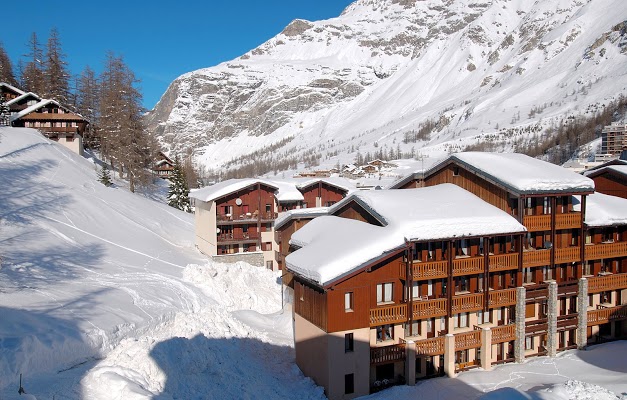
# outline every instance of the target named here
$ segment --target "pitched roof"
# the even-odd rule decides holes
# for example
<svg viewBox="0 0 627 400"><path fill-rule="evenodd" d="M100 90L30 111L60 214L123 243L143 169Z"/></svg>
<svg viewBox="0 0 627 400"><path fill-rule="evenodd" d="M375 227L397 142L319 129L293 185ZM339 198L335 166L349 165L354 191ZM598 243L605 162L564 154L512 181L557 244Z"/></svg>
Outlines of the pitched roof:
<svg viewBox="0 0 627 400"><path fill-rule="evenodd" d="M627 163L626 161L623 165L618 164L614 164L606 166L600 169L595 170L585 174L587 177L592 178L608 172L613 173L627 177Z"/></svg>
<svg viewBox="0 0 627 400"><path fill-rule="evenodd" d="M559 166L521 154L514 153L463 152L451 155L450 159L455 161L464 166L471 171L494 183L503 187L509 191L520 194L536 194L565 192L572 193L589 193L594 191L594 182L588 178Z"/></svg>
<svg viewBox="0 0 627 400"><path fill-rule="evenodd" d="M46 113L46 119L71 120L79 120L88 121L78 113L71 112L67 107L62 106L59 102L51 99L43 99L35 104L26 108L18 113L11 115L10 120L11 122L20 119L41 119L37 116L33 116L27 117L27 115L49 104L53 104L67 111L70 111L68 114L64 114Z"/></svg>
<svg viewBox="0 0 627 400"><path fill-rule="evenodd" d="M275 231L279 229L290 221L303 218L311 219L328 214L329 207L314 207L310 208L303 208L291 210L279 213L278 217L275 221L274 225Z"/></svg>
<svg viewBox="0 0 627 400"><path fill-rule="evenodd" d="M285 258L288 268L324 286L374 260L399 249L408 241L424 241L526 232L526 228L505 212L485 202L471 193L453 184L444 184L425 188L399 190L386 190L357 192L339 202L328 211L330 215L353 200L382 222L382 227L354 220L332 216L316 218L292 235L290 243L303 247Z"/></svg>
<svg viewBox="0 0 627 400"><path fill-rule="evenodd" d="M3 86L21 95L22 94L26 93L25 92L5 82L0 82L0 87Z"/></svg>
<svg viewBox="0 0 627 400"><path fill-rule="evenodd" d="M233 179L217 183L214 185L202 188L190 193L190 197L194 198L201 201L208 202L226 196L230 194L254 185L259 184L267 186L275 190L279 188L270 181L259 179L246 179Z"/></svg>
<svg viewBox="0 0 627 400"><path fill-rule="evenodd" d="M586 203L585 224L591 227L595 227L619 225L627 225L627 199L600 193L594 193L586 197Z"/></svg>
<svg viewBox="0 0 627 400"><path fill-rule="evenodd" d="M37 95L36 94L31 92L27 92L20 95L6 102L6 105L10 105L20 101L21 100L28 97L33 97L38 100L41 100L41 98Z"/></svg>

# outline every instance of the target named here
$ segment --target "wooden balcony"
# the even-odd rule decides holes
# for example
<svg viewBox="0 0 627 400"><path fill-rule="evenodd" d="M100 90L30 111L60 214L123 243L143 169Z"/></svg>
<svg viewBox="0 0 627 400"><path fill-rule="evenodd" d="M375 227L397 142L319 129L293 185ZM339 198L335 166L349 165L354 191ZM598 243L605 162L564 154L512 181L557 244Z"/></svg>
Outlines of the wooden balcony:
<svg viewBox="0 0 627 400"><path fill-rule="evenodd" d="M488 291L488 304L490 308L502 307L516 304L517 299L516 292L516 288L501 290Z"/></svg>
<svg viewBox="0 0 627 400"><path fill-rule="evenodd" d="M48 133L70 133L74 134L78 131L78 127L39 127L35 129L37 129L43 132Z"/></svg>
<svg viewBox="0 0 627 400"><path fill-rule="evenodd" d="M509 253L511 254L491 255L489 257L489 272L495 272L516 269L518 268L518 253Z"/></svg>
<svg viewBox="0 0 627 400"><path fill-rule="evenodd" d="M601 309L597 310L588 311L587 316L587 326L591 326L604 324L613 321L618 320L627 319L627 306L623 305L623 306L614 307Z"/></svg>
<svg viewBox="0 0 627 400"><path fill-rule="evenodd" d="M438 317L447 315L447 299L432 299L434 300L415 301L413 302L412 319L421 319L433 317Z"/></svg>
<svg viewBox="0 0 627 400"><path fill-rule="evenodd" d="M551 231L551 215L533 215L531 216L524 216L523 221L523 225L530 231ZM556 229L570 229L581 228L582 224L581 217L581 213L575 212L564 214L556 214Z"/></svg>
<svg viewBox="0 0 627 400"><path fill-rule="evenodd" d="M469 332L457 334L455 336L455 349L456 351L469 349L474 348L481 347L481 330L474 330Z"/></svg>
<svg viewBox="0 0 627 400"><path fill-rule="evenodd" d="M627 273L623 273L619 274L612 274L603 276L595 277L588 278L588 293L597 293L607 291L627 288Z"/></svg>
<svg viewBox="0 0 627 400"><path fill-rule="evenodd" d="M453 261L453 276L460 276L465 275L478 274L484 272L484 259L483 255L478 257L470 257L458 258Z"/></svg>
<svg viewBox="0 0 627 400"><path fill-rule="evenodd" d="M218 242L238 242L251 240L249 241L255 241L260 238L260 234L257 232L250 232L248 233L243 233L229 234L227 233L223 234L219 234L217 238Z"/></svg>
<svg viewBox="0 0 627 400"><path fill-rule="evenodd" d="M274 212L267 212L265 213L261 213L261 220L264 221L270 221L275 219L278 217L278 213Z"/></svg>
<svg viewBox="0 0 627 400"><path fill-rule="evenodd" d="M405 359L405 343L398 344L389 346L373 348L370 349L370 364L379 364L397 361Z"/></svg>
<svg viewBox="0 0 627 400"><path fill-rule="evenodd" d="M440 355L444 354L444 337L438 337L417 341L415 342L416 346L416 354L421 355L426 355L431 356Z"/></svg>
<svg viewBox="0 0 627 400"><path fill-rule="evenodd" d="M445 278L447 277L448 261L445 260L441 261L430 261L426 262L414 261L411 270L413 280L424 280ZM401 279L406 279L406 262L400 262L399 265Z"/></svg>
<svg viewBox="0 0 627 400"><path fill-rule="evenodd" d="M483 293L476 293L464 295L454 296L452 302L452 313L469 312L481 310L483 309L483 300L484 296Z"/></svg>
<svg viewBox="0 0 627 400"><path fill-rule="evenodd" d="M491 329L492 336L491 341L492 344L500 343L515 340L515 324L510 324L508 325L498 326Z"/></svg>
<svg viewBox="0 0 627 400"><path fill-rule="evenodd" d="M370 309L370 327L381 325L399 323L407 321L407 304L395 304L393 305L378 307L374 309Z"/></svg>
<svg viewBox="0 0 627 400"><path fill-rule="evenodd" d="M577 262L581 261L580 252L580 247L576 246L572 246L574 247L558 248L555 249L555 264L564 263Z"/></svg>
<svg viewBox="0 0 627 400"><path fill-rule="evenodd" d="M578 313L571 313L573 314L562 315L557 317L557 331L562 331L576 329L578 326Z"/></svg>
<svg viewBox="0 0 627 400"><path fill-rule="evenodd" d="M531 250L523 252L523 267L531 267L547 265L550 263L550 249L543 249L541 250Z"/></svg>
<svg viewBox="0 0 627 400"><path fill-rule="evenodd" d="M551 230L551 215L533 215L529 216L525 215L523 218L523 225L530 231L546 231Z"/></svg>
<svg viewBox="0 0 627 400"><path fill-rule="evenodd" d="M585 256L587 260L603 259L608 258L623 257L627 256L627 242L617 242L615 243L605 243L590 245L585 245Z"/></svg>
<svg viewBox="0 0 627 400"><path fill-rule="evenodd" d="M580 212L573 212L565 214L556 214L556 229L572 229L581 228L582 224L581 220L582 216Z"/></svg>

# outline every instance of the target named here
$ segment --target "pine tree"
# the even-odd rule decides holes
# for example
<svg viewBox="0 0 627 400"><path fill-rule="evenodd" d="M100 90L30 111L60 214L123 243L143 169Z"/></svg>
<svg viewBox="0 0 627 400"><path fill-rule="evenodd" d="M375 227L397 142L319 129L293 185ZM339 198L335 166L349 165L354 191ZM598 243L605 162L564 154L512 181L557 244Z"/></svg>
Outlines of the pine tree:
<svg viewBox="0 0 627 400"><path fill-rule="evenodd" d="M170 182L168 194L168 205L170 206L186 212L191 212L191 208L189 198L189 190L184 172L177 156L175 160L174 168L172 177L170 178Z"/></svg>
<svg viewBox="0 0 627 400"><path fill-rule="evenodd" d="M106 165L103 165L98 175L98 181L108 187L112 185L113 183L110 176L109 171Z"/></svg>
<svg viewBox="0 0 627 400"><path fill-rule="evenodd" d="M84 146L93 149L97 149L99 145L98 131L99 103L100 90L99 83L94 71L87 65L85 69L78 78L77 83L77 87L76 108L79 113L89 120L84 136Z"/></svg>
<svg viewBox="0 0 627 400"><path fill-rule="evenodd" d="M41 96L45 90L45 86L43 62L43 55L36 33L33 32L27 44L30 52L26 55L27 61L25 66L20 63L21 83L24 90L36 93Z"/></svg>
<svg viewBox="0 0 627 400"><path fill-rule="evenodd" d="M42 94L44 97L54 99L64 104L68 104L70 95L69 84L70 75L67 69L67 63L65 60L65 56L62 51L58 32L56 28L52 28L48 40L46 48L46 56L44 64L44 90Z"/></svg>
<svg viewBox="0 0 627 400"><path fill-rule="evenodd" d="M12 85L17 86L17 82L14 75L11 61L6 52L3 46L2 42L0 42L0 82L4 82Z"/></svg>

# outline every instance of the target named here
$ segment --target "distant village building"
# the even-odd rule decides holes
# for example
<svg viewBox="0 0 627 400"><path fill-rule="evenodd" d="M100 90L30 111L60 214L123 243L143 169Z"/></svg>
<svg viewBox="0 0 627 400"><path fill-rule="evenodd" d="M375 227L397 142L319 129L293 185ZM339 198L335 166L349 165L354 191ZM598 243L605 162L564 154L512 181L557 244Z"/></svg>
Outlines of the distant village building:
<svg viewBox="0 0 627 400"><path fill-rule="evenodd" d="M174 168L174 162L170 158L160 151L157 156L157 159L153 167L153 172L159 177L163 179L167 179L173 176Z"/></svg>
<svg viewBox="0 0 627 400"><path fill-rule="evenodd" d="M56 141L75 152L81 155L83 154L83 134L89 121L79 114L72 111L67 107L54 100L40 98L37 94L26 92L5 83L0 83L0 95L4 96L10 114L9 121L11 126L37 129L45 136L50 139Z"/></svg>
<svg viewBox="0 0 627 400"><path fill-rule="evenodd" d="M627 123L621 122L613 122L612 124L603 128L601 136L602 137L601 152L602 155L608 155L613 158L618 158L623 150L627 149Z"/></svg>

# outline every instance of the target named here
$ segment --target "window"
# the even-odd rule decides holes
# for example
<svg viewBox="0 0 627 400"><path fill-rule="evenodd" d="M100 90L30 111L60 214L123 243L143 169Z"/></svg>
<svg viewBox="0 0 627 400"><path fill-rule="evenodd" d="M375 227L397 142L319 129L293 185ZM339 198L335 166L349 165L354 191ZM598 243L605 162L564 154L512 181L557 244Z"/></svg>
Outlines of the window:
<svg viewBox="0 0 627 400"><path fill-rule="evenodd" d="M525 350L532 350L534 346L534 340L533 336L528 336L526 337L525 338Z"/></svg>
<svg viewBox="0 0 627 400"><path fill-rule="evenodd" d="M405 326L405 336L407 337L420 335L421 334L420 329L421 329L421 325L420 321L413 321L410 323L406 323Z"/></svg>
<svg viewBox="0 0 627 400"><path fill-rule="evenodd" d="M460 168L456 166L454 167L453 168L453 176L459 176L459 172Z"/></svg>
<svg viewBox="0 0 627 400"><path fill-rule="evenodd" d="M273 261L266 261L266 268L270 270L274 269L273 268Z"/></svg>
<svg viewBox="0 0 627 400"><path fill-rule="evenodd" d="M611 291L600 292L600 303L611 303Z"/></svg>
<svg viewBox="0 0 627 400"><path fill-rule="evenodd" d="M381 325L383 326L378 326L376 331L377 337L377 342L385 341L394 339L393 338L393 325Z"/></svg>
<svg viewBox="0 0 627 400"><path fill-rule="evenodd" d="M232 214L232 206L230 205L226 205L228 206L223 206L223 214L227 216L231 216Z"/></svg>
<svg viewBox="0 0 627 400"><path fill-rule="evenodd" d="M346 334L345 335L345 353L352 352L354 351L354 338L353 333L348 333Z"/></svg>
<svg viewBox="0 0 627 400"><path fill-rule="evenodd" d="M455 363L460 364L467 363L468 361L468 350L463 350L455 352Z"/></svg>
<svg viewBox="0 0 627 400"><path fill-rule="evenodd" d="M412 289L411 293L412 299L417 299L420 297L419 286L419 282L415 281L413 281L412 284Z"/></svg>
<svg viewBox="0 0 627 400"><path fill-rule="evenodd" d="M271 213L272 209L271 204L266 204L266 213Z"/></svg>
<svg viewBox="0 0 627 400"><path fill-rule="evenodd" d="M553 273L552 268L551 268L547 266L543 266L542 268L543 280L544 281L552 280L553 278Z"/></svg>
<svg viewBox="0 0 627 400"><path fill-rule="evenodd" d="M353 310L353 292L346 292L345 295L345 311L348 312L352 312Z"/></svg>
<svg viewBox="0 0 627 400"><path fill-rule="evenodd" d="M593 294L589 294L588 297L588 305L589 307L593 306L594 303Z"/></svg>
<svg viewBox="0 0 627 400"><path fill-rule="evenodd" d="M352 374L346 374L345 377L345 394L350 394L354 393L354 374L350 373Z"/></svg>
<svg viewBox="0 0 627 400"><path fill-rule="evenodd" d="M454 328L459 328L468 327L469 313L465 312L461 312L463 313L456 314L453 319L454 321Z"/></svg>
<svg viewBox="0 0 627 400"><path fill-rule="evenodd" d="M533 283L533 273L531 268L529 267L524 267L523 270L523 283Z"/></svg>
<svg viewBox="0 0 627 400"><path fill-rule="evenodd" d="M490 322L490 313L491 312L487 311L488 312L481 310L477 312L477 316L478 324L486 324Z"/></svg>
<svg viewBox="0 0 627 400"><path fill-rule="evenodd" d="M454 278L455 280L455 291L458 292L467 292L469 289L469 281L467 276L459 276Z"/></svg>
<svg viewBox="0 0 627 400"><path fill-rule="evenodd" d="M591 275L591 269L589 261L585 261L583 265L583 275Z"/></svg>
<svg viewBox="0 0 627 400"><path fill-rule="evenodd" d="M428 296L432 296L433 294L433 284L432 280L428 280L427 283L427 294Z"/></svg>
<svg viewBox="0 0 627 400"><path fill-rule="evenodd" d="M377 287L377 303L388 303L393 302L393 283L385 283L383 284L378 284Z"/></svg>

